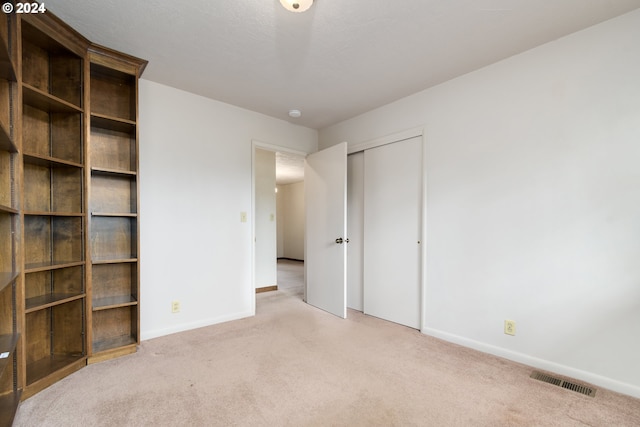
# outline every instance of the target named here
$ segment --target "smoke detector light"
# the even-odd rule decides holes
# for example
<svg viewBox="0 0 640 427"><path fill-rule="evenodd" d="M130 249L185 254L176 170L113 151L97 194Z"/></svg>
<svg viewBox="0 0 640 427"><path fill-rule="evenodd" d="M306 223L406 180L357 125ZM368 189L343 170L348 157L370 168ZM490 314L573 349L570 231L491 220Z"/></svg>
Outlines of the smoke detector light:
<svg viewBox="0 0 640 427"><path fill-rule="evenodd" d="M296 109L293 109L288 112L289 116L293 118L297 118L301 117L301 111Z"/></svg>
<svg viewBox="0 0 640 427"><path fill-rule="evenodd" d="M292 12L303 12L309 9L313 3L313 0L280 0L280 2L284 8Z"/></svg>

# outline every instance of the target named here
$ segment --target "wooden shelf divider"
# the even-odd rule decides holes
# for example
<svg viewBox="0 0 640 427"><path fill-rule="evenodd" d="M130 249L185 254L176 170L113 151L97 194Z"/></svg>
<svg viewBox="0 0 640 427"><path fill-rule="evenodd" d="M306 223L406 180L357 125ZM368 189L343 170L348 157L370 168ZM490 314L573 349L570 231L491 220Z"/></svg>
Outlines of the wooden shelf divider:
<svg viewBox="0 0 640 427"><path fill-rule="evenodd" d="M62 168L66 167L81 168L85 167L82 164L48 156L44 156L36 154L30 153L24 153L23 158L25 163L35 165L46 167L55 168Z"/></svg>
<svg viewBox="0 0 640 427"><path fill-rule="evenodd" d="M0 120L0 150L10 152L18 152L17 147L11 137L11 133L9 129L7 129L5 125Z"/></svg>
<svg viewBox="0 0 640 427"><path fill-rule="evenodd" d="M128 119L111 116L103 114L95 113L91 113L91 126L94 127L126 133L134 133L136 129L136 122L132 120Z"/></svg>
<svg viewBox="0 0 640 427"><path fill-rule="evenodd" d="M114 169L98 167L92 167L90 171L94 174L114 175L116 176L120 175L125 176L135 177L137 176L137 172L135 171Z"/></svg>
<svg viewBox="0 0 640 427"><path fill-rule="evenodd" d="M107 258L101 259L93 259L92 262L93 265L117 264L130 263L137 263L139 258L131 256L133 257L127 258L115 258L105 259Z"/></svg>
<svg viewBox="0 0 640 427"><path fill-rule="evenodd" d="M83 109L80 107L62 99L41 90L26 83L23 83L23 101L25 104L50 113L82 113Z"/></svg>
<svg viewBox="0 0 640 427"><path fill-rule="evenodd" d="M16 209L12 208L8 206L5 206L0 204L0 212L2 212L10 214L17 214L20 212Z"/></svg>
<svg viewBox="0 0 640 427"><path fill-rule="evenodd" d="M80 266L85 265L85 261L49 261L51 262L31 263L25 265L25 273L33 273L67 268Z"/></svg>
<svg viewBox="0 0 640 427"><path fill-rule="evenodd" d="M131 218L135 218L138 216L137 213L119 213L99 212L92 212L91 215L95 217L121 217L125 218L126 217Z"/></svg>
<svg viewBox="0 0 640 427"><path fill-rule="evenodd" d="M59 293L50 294L26 299L25 306L25 313L29 313L77 300L85 297L86 293L73 294Z"/></svg>
<svg viewBox="0 0 640 427"><path fill-rule="evenodd" d="M116 296L101 298L93 301L93 311L130 306L138 304L137 300L132 296L128 295L129 296Z"/></svg>
<svg viewBox="0 0 640 427"><path fill-rule="evenodd" d="M19 272L15 271L13 272L0 272L0 292L4 290L4 288L10 285L19 276Z"/></svg>
<svg viewBox="0 0 640 427"><path fill-rule="evenodd" d="M71 365L86 360L86 356L79 353L73 354L53 354L32 362L27 365L27 385L32 385L61 370L66 369Z"/></svg>
<svg viewBox="0 0 640 427"><path fill-rule="evenodd" d="M7 368L8 363L12 362L13 355L15 352L19 338L19 334L15 333L13 334L6 334L0 335L0 354L8 353L8 357L0 358L0 372L4 372L4 369Z"/></svg>

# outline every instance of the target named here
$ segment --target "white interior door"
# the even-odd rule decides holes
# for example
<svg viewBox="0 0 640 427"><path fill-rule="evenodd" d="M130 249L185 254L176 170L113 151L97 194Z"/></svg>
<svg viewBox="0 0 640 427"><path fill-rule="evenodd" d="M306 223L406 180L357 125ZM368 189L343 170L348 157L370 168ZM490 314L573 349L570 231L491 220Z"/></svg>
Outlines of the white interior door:
<svg viewBox="0 0 640 427"><path fill-rule="evenodd" d="M422 136L365 150L364 157L364 313L411 327L420 329L421 291L421 235L422 213Z"/></svg>
<svg viewBox="0 0 640 427"><path fill-rule="evenodd" d="M340 317L346 318L346 251L347 161L347 143L342 143L308 156L305 161L305 209L306 213L305 230L305 269L306 299L307 303Z"/></svg>

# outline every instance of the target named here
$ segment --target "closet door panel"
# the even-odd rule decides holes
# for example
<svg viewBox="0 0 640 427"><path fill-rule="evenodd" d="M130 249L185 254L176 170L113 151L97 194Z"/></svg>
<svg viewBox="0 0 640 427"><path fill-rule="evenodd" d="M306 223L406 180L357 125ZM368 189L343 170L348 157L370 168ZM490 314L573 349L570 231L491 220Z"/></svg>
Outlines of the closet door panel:
<svg viewBox="0 0 640 427"><path fill-rule="evenodd" d="M364 210L364 152L358 152L348 156L347 191L347 223L348 237L350 241L347 247L347 306L352 309L363 311L363 291L364 287L363 278L363 273L364 231L363 226Z"/></svg>
<svg viewBox="0 0 640 427"><path fill-rule="evenodd" d="M422 177L422 137L418 137L366 150L364 162L364 309L365 313L414 328L420 328L421 274L420 261L421 257Z"/></svg>

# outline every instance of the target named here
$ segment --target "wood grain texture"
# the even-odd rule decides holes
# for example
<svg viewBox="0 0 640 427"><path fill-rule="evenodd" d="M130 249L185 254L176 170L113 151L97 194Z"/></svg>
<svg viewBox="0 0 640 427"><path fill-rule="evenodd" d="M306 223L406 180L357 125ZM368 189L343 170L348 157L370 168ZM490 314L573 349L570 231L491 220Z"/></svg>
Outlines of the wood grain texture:
<svg viewBox="0 0 640 427"><path fill-rule="evenodd" d="M102 351L117 345L130 344L137 341L137 306L130 306L97 311L93 313L93 351Z"/></svg>
<svg viewBox="0 0 640 427"><path fill-rule="evenodd" d="M22 395L22 399L26 399L30 397L60 380L86 366L86 357L77 355L67 356L62 355L40 360L36 363L28 364L26 369L27 373L26 385L23 390Z"/></svg>
<svg viewBox="0 0 640 427"><path fill-rule="evenodd" d="M83 285L84 266L72 267L26 274L25 277L25 298L28 299L39 297L51 294L79 294L84 292Z"/></svg>
<svg viewBox="0 0 640 427"><path fill-rule="evenodd" d="M119 357L134 353L137 351L137 343L132 337L126 337L117 341L115 341L94 343L94 354L87 359L87 364L91 364L98 363Z"/></svg>
<svg viewBox="0 0 640 427"><path fill-rule="evenodd" d="M90 204L90 212L137 213L137 206L136 183L135 177L126 176L116 176L94 175L91 180L92 192L92 196Z"/></svg>
<svg viewBox="0 0 640 427"><path fill-rule="evenodd" d="M8 206L12 206L12 169L11 165L12 159L12 154L7 151L0 151L0 205Z"/></svg>
<svg viewBox="0 0 640 427"><path fill-rule="evenodd" d="M91 112L116 118L135 121L136 119L136 107L135 76L134 76L92 63L91 68Z"/></svg>
<svg viewBox="0 0 640 427"><path fill-rule="evenodd" d="M133 75L139 78L142 74L148 62L148 61L117 51L107 47L96 44L92 44L89 48L88 51L89 60L94 64L98 65L124 73Z"/></svg>
<svg viewBox="0 0 640 427"><path fill-rule="evenodd" d="M277 291L278 290L278 286L276 285L272 286L268 286L264 287L256 288L255 292L257 293L261 293L273 291Z"/></svg>
<svg viewBox="0 0 640 427"><path fill-rule="evenodd" d="M136 154L135 134L128 132L124 132L117 130L120 127L115 123L112 129L105 129L104 127L92 126L91 131L91 163L92 167L99 167L125 171L136 171ZM129 128L133 132L136 128Z"/></svg>
<svg viewBox="0 0 640 427"><path fill-rule="evenodd" d="M101 217L92 217L91 242L92 260L121 259L136 258L137 246L137 223L135 218Z"/></svg>
<svg viewBox="0 0 640 427"><path fill-rule="evenodd" d="M107 298L121 296L130 297L137 301L138 290L137 281L138 272L137 263L118 263L116 264L107 264L93 265L92 270L92 276L93 284L92 295L95 307L97 301Z"/></svg>
<svg viewBox="0 0 640 427"><path fill-rule="evenodd" d="M13 14L3 14L0 18L0 352L10 352L9 357L0 360L0 425L11 425L20 399L18 363L18 345L21 329L20 296L22 282L19 269L20 257L21 225L19 213L20 199L20 184L19 139L16 134L16 115L14 102L18 95L15 64L17 57L17 16Z"/></svg>
<svg viewBox="0 0 640 427"><path fill-rule="evenodd" d="M24 242L25 250L25 264L53 263L62 263L83 260L83 250L82 229L83 217L58 217L36 216L25 216L24 222L25 232Z"/></svg>
<svg viewBox="0 0 640 427"><path fill-rule="evenodd" d="M13 255L14 240L12 232L14 227L12 223L12 219L10 214L0 213L0 272L5 272L5 273L14 271L13 264ZM2 289L7 283L0 282L0 289Z"/></svg>

